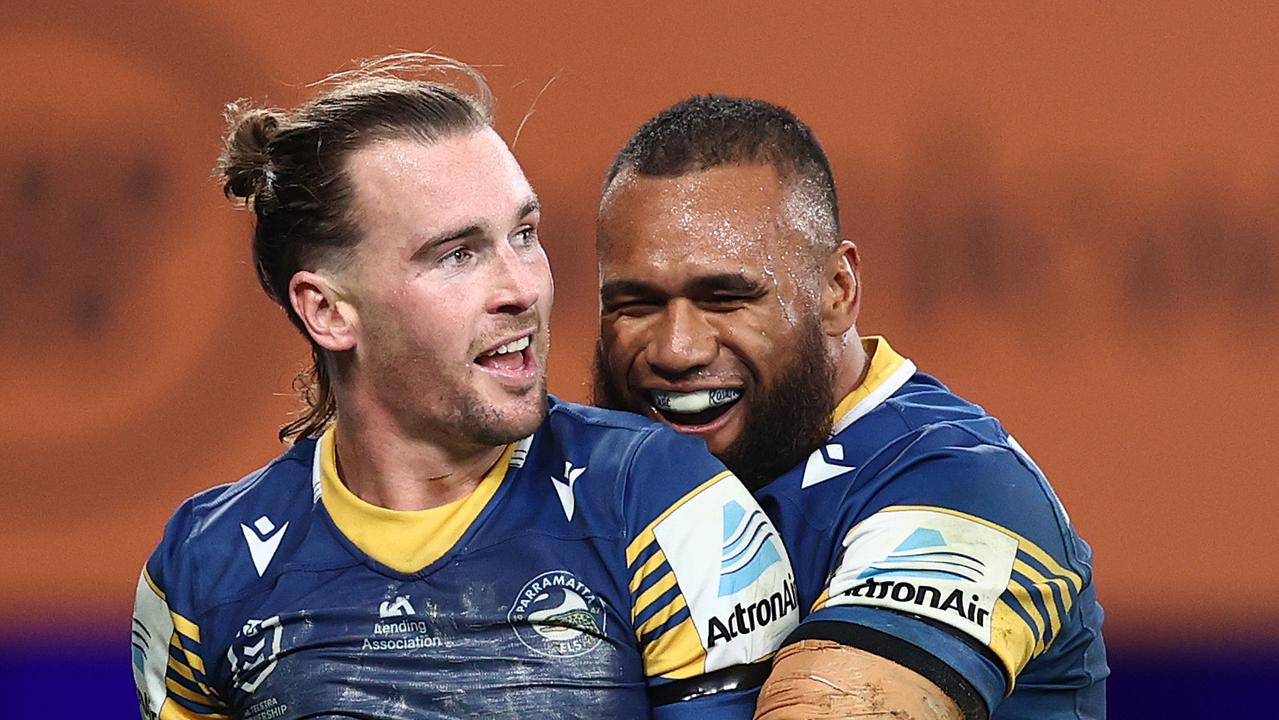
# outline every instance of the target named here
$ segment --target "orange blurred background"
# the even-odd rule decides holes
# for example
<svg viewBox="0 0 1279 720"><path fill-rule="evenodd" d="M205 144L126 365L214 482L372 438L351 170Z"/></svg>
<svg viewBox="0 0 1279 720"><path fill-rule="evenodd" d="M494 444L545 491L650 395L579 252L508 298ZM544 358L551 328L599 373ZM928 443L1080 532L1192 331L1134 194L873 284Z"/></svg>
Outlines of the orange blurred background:
<svg viewBox="0 0 1279 720"><path fill-rule="evenodd" d="M498 98L498 127L514 148L545 204L544 236L558 283L551 386L562 398L586 400L596 319L593 219L600 181L613 153L644 119L683 96L709 91L757 96L788 106L817 131L835 168L846 232L861 248L867 292L862 332L884 334L922 367L999 416L1042 465L1096 555L1096 574L1112 647L1276 647L1279 587L1270 514L1279 501L1275 375L1279 370L1279 8L1271 3L828 3L788 9L773 3L512 3L186 2L24 4L10 1L0 13L0 290L0 542L0 637L88 633L127 650L126 630L138 571L178 502L202 488L236 479L280 451L274 433L294 405L289 381L307 358L304 343L257 288L249 262L249 222L223 200L212 177L224 103L242 96L290 107L310 95L306 84L359 59L401 49L435 49L483 67Z"/></svg>

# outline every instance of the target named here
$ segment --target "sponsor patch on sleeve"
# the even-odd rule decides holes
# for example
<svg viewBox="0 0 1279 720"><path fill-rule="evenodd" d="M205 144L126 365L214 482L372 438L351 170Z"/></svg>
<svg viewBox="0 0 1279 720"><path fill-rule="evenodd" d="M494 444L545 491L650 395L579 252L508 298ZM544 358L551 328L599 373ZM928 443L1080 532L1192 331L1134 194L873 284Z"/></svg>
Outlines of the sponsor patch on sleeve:
<svg viewBox="0 0 1279 720"><path fill-rule="evenodd" d="M157 717L167 696L165 681L169 658L169 647L175 626L168 606L164 598L153 585L144 570L138 581L132 627L132 660L134 677L143 716L147 718Z"/></svg>
<svg viewBox="0 0 1279 720"><path fill-rule="evenodd" d="M790 559L773 525L744 487L731 479L713 484L686 502L656 525L653 531L674 573L706 655L705 671L761 660L773 653L798 623L798 602Z"/></svg>
<svg viewBox="0 0 1279 720"><path fill-rule="evenodd" d="M996 602L1008 586L1018 545L1017 539L988 525L940 509L884 509L854 526L845 537L843 556L829 583L827 606L852 605L883 607L915 614L945 623L987 644L991 641L992 615Z"/></svg>

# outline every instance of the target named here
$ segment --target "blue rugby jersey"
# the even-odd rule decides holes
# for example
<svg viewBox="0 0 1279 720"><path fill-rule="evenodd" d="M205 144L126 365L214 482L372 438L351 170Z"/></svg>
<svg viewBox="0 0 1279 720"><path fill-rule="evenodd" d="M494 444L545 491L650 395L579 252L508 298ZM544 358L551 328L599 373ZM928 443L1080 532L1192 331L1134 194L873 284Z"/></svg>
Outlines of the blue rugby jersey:
<svg viewBox="0 0 1279 720"><path fill-rule="evenodd" d="M1046 479L1026 453L991 415L956 395L892 350L882 338L863 339L871 361L865 382L838 405L831 437L801 465L755 494L777 526L795 564L804 621L791 639L823 638L862 648L917 670L937 682L970 716L1009 719L1103 718L1105 714L1104 679L1109 674L1101 632L1103 616L1093 584L1090 548L1078 535Z"/></svg>
<svg viewBox="0 0 1279 720"><path fill-rule="evenodd" d="M240 481L199 494L179 508L140 577L133 626L135 678L144 715L166 719L231 716L255 720L304 717L419 718L468 717L749 718L770 656L798 622L794 579L785 549L753 497L696 441L636 417L552 400L547 419L532 437L511 446L469 497L443 508L404 514L368 505L351 494L337 476L331 433L298 443L270 464Z"/></svg>

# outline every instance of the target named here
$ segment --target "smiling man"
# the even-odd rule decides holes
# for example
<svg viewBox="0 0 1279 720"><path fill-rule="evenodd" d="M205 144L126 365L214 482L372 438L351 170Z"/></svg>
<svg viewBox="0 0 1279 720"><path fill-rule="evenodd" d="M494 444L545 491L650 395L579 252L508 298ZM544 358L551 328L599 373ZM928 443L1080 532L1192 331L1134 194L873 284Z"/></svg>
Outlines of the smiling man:
<svg viewBox="0 0 1279 720"><path fill-rule="evenodd" d="M620 151L605 181L596 231L601 283L601 336L596 375L597 403L647 415L700 439L751 487L780 530L795 563L804 621L778 655L758 708L759 718L1096 718L1104 716L1105 653L1088 546L1077 535L1042 473L995 419L921 372L882 338L860 338L855 327L863 298L858 250L840 234L835 188L828 161L810 130L787 110L757 100L708 96L680 102L644 124Z"/></svg>
<svg viewBox="0 0 1279 720"><path fill-rule="evenodd" d="M179 508L139 579L133 629L135 681L146 718L234 717L250 720L313 717L442 718L748 718L770 656L797 623L796 591L786 551L752 495L698 441L632 416L559 402L545 393L553 278L538 237L541 205L508 147L491 127L487 90L469 67L452 65L471 74L481 91L473 98L448 85L396 77L384 64L367 68L292 112L234 108L221 166L228 196L255 213L254 260L262 285L311 344L314 359L307 411L281 432L293 446L270 464L235 483L202 492ZM425 59L400 57L387 62L412 65Z"/></svg>

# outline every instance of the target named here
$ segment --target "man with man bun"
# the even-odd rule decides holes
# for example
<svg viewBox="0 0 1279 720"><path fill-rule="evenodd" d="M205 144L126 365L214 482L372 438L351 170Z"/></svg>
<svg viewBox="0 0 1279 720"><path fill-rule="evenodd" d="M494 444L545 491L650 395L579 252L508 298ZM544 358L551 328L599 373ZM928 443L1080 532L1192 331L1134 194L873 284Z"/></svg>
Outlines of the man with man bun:
<svg viewBox="0 0 1279 720"><path fill-rule="evenodd" d="M787 110L758 100L705 95L678 103L645 123L618 153L605 182L596 228L601 282L601 338L597 366L597 403L648 415L701 440L750 486L776 524L795 563L803 622L778 654L756 716L768 720L796 718L1047 719L1104 717L1106 661L1089 548L1077 534L1041 471L997 420L920 371L881 337L859 338L856 326L863 296L858 249L841 236L835 187L827 158L809 128Z"/></svg>
<svg viewBox="0 0 1279 720"><path fill-rule="evenodd" d="M447 63L473 80L478 92L401 76L448 62L414 55L372 64L291 112L233 107L221 166L227 196L254 214L253 260L263 288L309 341L313 354L307 410L280 433L292 447L261 469L236 482L200 493L179 507L139 579L133 626L133 663L143 715L149 718L237 717L252 720L311 717L412 718L749 718L771 654L797 622L794 582L787 553L751 493L694 439L630 415L563 403L545 393L552 278L538 235L541 205L508 147L493 130L487 87L467 66Z"/></svg>

